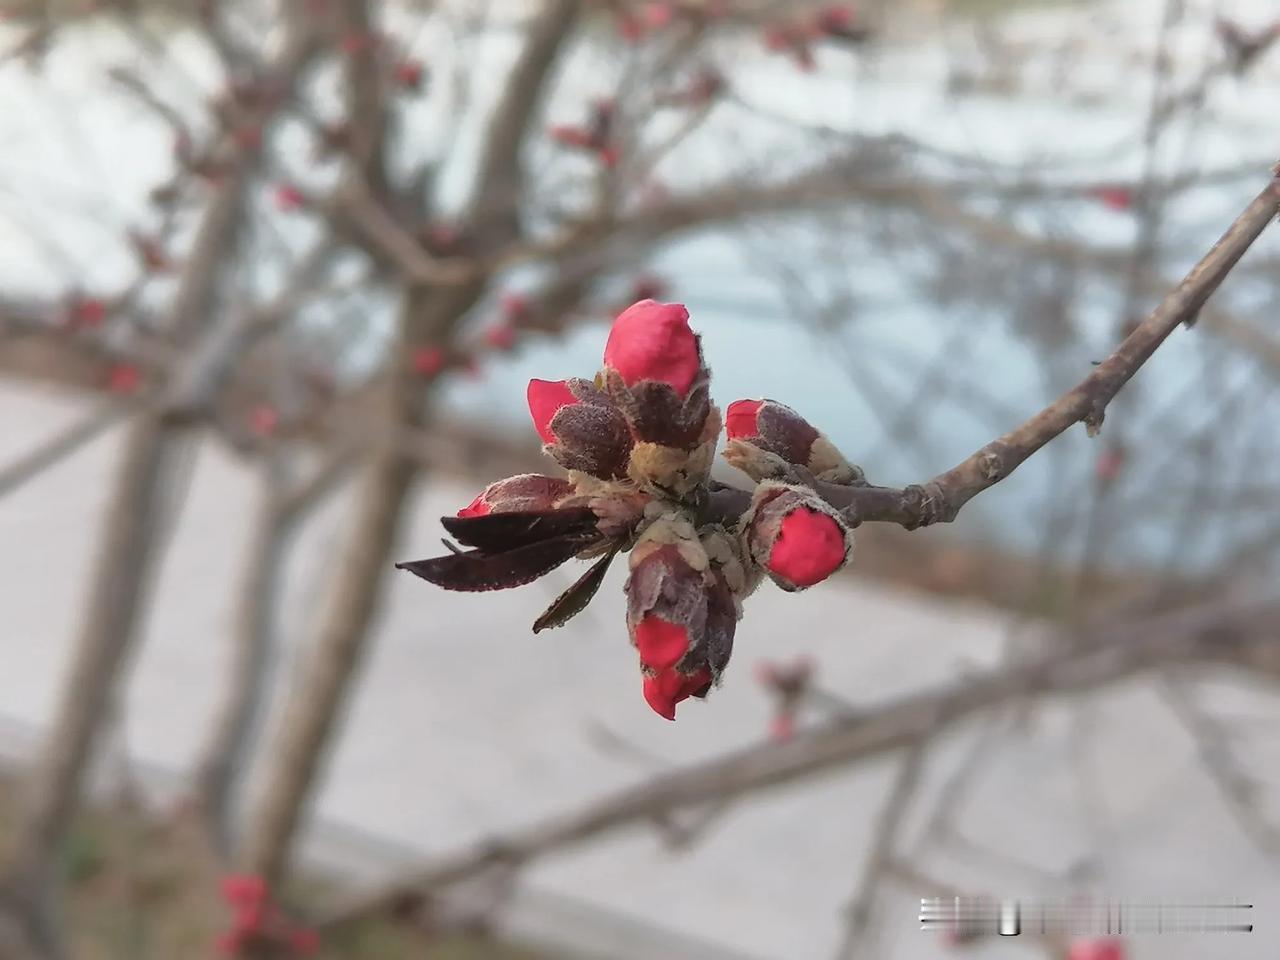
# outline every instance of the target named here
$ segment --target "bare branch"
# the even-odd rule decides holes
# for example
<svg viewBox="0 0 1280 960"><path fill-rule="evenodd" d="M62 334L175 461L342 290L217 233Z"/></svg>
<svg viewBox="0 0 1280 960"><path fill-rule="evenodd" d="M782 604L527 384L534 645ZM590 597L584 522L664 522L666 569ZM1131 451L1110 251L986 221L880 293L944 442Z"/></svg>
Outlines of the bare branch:
<svg viewBox="0 0 1280 960"><path fill-rule="evenodd" d="M321 921L321 929L331 929L385 909L407 896L442 888L500 865L520 864L546 853L575 847L604 834L690 806L706 804L723 797L774 787L930 740L937 731L1010 702L1037 695L1058 694L1113 683L1154 666L1180 660L1241 662L1247 643L1260 636L1265 647L1275 647L1276 610L1269 603L1219 599L1190 609L1102 630L1087 643L1060 645L1050 653L1017 665L905 697L851 719L839 720L798 735L790 741L751 748L715 761L665 775L525 830L491 840L439 859L432 867L343 904Z"/></svg>

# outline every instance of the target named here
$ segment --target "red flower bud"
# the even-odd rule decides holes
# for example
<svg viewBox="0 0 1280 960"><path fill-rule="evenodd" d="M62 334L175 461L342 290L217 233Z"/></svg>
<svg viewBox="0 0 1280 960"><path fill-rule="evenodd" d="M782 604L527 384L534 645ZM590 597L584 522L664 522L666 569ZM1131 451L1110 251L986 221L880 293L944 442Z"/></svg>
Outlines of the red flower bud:
<svg viewBox="0 0 1280 960"><path fill-rule="evenodd" d="M424 68L421 62L413 59L406 59L398 63L394 70L394 81L400 87L406 90L417 91L421 89L424 76Z"/></svg>
<svg viewBox="0 0 1280 960"><path fill-rule="evenodd" d="M221 887L222 897L231 906L238 908L256 907L266 902L268 889L262 876L242 874L231 874L223 878Z"/></svg>
<svg viewBox="0 0 1280 960"><path fill-rule="evenodd" d="M138 390L142 382L142 374L138 367L129 363L117 363L110 368L107 375L106 387L110 392L123 395L131 395Z"/></svg>
<svg viewBox="0 0 1280 960"><path fill-rule="evenodd" d="M518 324L526 321L530 318L532 311L531 303L524 295L517 293L505 293L501 299L501 311L504 318L511 324Z"/></svg>
<svg viewBox="0 0 1280 960"><path fill-rule="evenodd" d="M1125 211L1131 209L1135 199L1133 191L1126 187L1114 185L1104 185L1091 188L1087 191L1087 195L1100 202L1109 209L1116 211Z"/></svg>
<svg viewBox="0 0 1280 960"><path fill-rule="evenodd" d="M262 130L260 126L250 124L237 127L233 132L233 139L237 146L244 150L256 150L262 145Z"/></svg>
<svg viewBox="0 0 1280 960"><path fill-rule="evenodd" d="M627 43L634 43L643 38L645 31L644 23L639 17L627 12L620 12L616 22L619 33Z"/></svg>
<svg viewBox="0 0 1280 960"><path fill-rule="evenodd" d="M810 491L768 481L757 486L754 503L745 520L744 526L746 547L752 560L767 571L776 584L790 592L806 588L824 580L846 563L852 551L852 533L832 508Z"/></svg>
<svg viewBox="0 0 1280 960"><path fill-rule="evenodd" d="M1126 953L1122 940L1115 938L1078 939L1071 943L1068 951L1067 960L1125 960Z"/></svg>
<svg viewBox="0 0 1280 960"><path fill-rule="evenodd" d="M484 338L487 345L496 350L504 351L509 350L516 344L516 332L512 326L507 323L500 323L485 330Z"/></svg>
<svg viewBox="0 0 1280 960"><path fill-rule="evenodd" d="M256 435L263 437L269 437L275 433L279 424L279 415L272 406L262 405L254 408L251 414L250 421L251 428Z"/></svg>
<svg viewBox="0 0 1280 960"><path fill-rule="evenodd" d="M454 226L444 223L436 223L429 226L423 231L420 240L429 253L435 256L450 256L457 252L460 239L458 230Z"/></svg>
<svg viewBox="0 0 1280 960"><path fill-rule="evenodd" d="M823 580L845 563L845 531L832 515L801 506L787 515L782 521L779 535L770 552L767 564L770 570L801 587L808 587Z"/></svg>
<svg viewBox="0 0 1280 960"><path fill-rule="evenodd" d="M274 197L276 208L284 212L290 212L298 210L307 205L307 198L305 193L295 185L285 183L279 185L275 188Z"/></svg>
<svg viewBox="0 0 1280 960"><path fill-rule="evenodd" d="M787 464L804 467L819 479L834 483L850 484L864 482L862 471L848 462L827 438L790 407L772 400L737 400L727 408L725 423L726 434L730 442L722 454L727 461L756 480L785 478L788 474Z"/></svg>
<svg viewBox="0 0 1280 960"><path fill-rule="evenodd" d="M441 348L434 346L424 346L414 350L411 360L412 366L415 372L425 377L433 377L443 369L445 364L445 353Z"/></svg>
<svg viewBox="0 0 1280 960"><path fill-rule="evenodd" d="M358 55L373 48L377 41L376 35L369 32L357 32L353 31L343 35L340 41L340 47L343 53L352 56Z"/></svg>
<svg viewBox="0 0 1280 960"><path fill-rule="evenodd" d="M1113 482L1119 477L1125 462L1125 451L1123 447L1117 446L1111 446L1100 453L1095 463L1095 476L1098 482L1105 485Z"/></svg>
<svg viewBox="0 0 1280 960"><path fill-rule="evenodd" d="M795 720L794 713L787 711L780 711L773 716L770 723L769 738L775 742L786 742L793 738L795 731Z"/></svg>
<svg viewBox="0 0 1280 960"><path fill-rule="evenodd" d="M547 445L544 450L566 469L580 471L606 479L625 475L633 441L624 415L604 394L588 381L576 378L568 381L531 380L528 389L528 401L535 429Z"/></svg>
<svg viewBox="0 0 1280 960"><path fill-rule="evenodd" d="M605 365L619 374L629 388L645 380L668 384L681 398L687 394L703 367L698 339L689 326L689 312L682 304L665 304L650 300L643 300L634 304L618 316L613 325L604 352Z"/></svg>
<svg viewBox="0 0 1280 960"><path fill-rule="evenodd" d="M645 530L629 557L630 574L625 587L628 599L628 626L645 675L644 696L652 708L667 719L675 719L675 705L690 696L704 697L728 664L740 608L738 597L745 593L744 571L728 536L711 533L705 541L700 541L689 522L675 514L658 520Z"/></svg>
<svg viewBox="0 0 1280 960"><path fill-rule="evenodd" d="M289 948L296 956L311 956L318 950L320 942L318 934L312 929L300 927L290 932L288 939Z"/></svg>
<svg viewBox="0 0 1280 960"><path fill-rule="evenodd" d="M568 480L535 474L521 474L494 482L485 488L470 504L458 511L458 517L484 516L491 513L542 512L554 509L557 503L572 492L572 487Z"/></svg>
<svg viewBox="0 0 1280 960"><path fill-rule="evenodd" d="M579 148L590 148L594 146L591 134L586 130L577 126L563 125L551 126L548 132L549 136L558 143L564 146Z"/></svg>
<svg viewBox="0 0 1280 960"><path fill-rule="evenodd" d="M650 2L643 8L642 15L644 25L652 30L660 30L670 25L674 18L674 10L672 4L668 2Z"/></svg>
<svg viewBox="0 0 1280 960"><path fill-rule="evenodd" d="M76 329L97 328L104 324L107 314L107 305L102 299L96 298L75 299L70 306L68 317L71 326Z"/></svg>
<svg viewBox="0 0 1280 960"><path fill-rule="evenodd" d="M827 36L857 42L866 40L870 35L869 28L858 22L857 12L851 7L842 5L834 5L820 9L814 19L814 28L817 33Z"/></svg>
<svg viewBox="0 0 1280 960"><path fill-rule="evenodd" d="M780 52L790 49L794 41L793 33L789 28L778 26L771 26L764 32L764 44L769 51Z"/></svg>

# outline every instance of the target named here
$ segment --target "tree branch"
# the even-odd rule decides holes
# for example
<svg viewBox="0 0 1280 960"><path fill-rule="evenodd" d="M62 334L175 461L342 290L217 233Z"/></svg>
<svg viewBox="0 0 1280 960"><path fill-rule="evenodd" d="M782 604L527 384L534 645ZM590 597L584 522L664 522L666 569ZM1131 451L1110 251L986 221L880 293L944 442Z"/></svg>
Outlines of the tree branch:
<svg viewBox="0 0 1280 960"><path fill-rule="evenodd" d="M750 748L708 763L667 774L526 830L483 842L438 860L433 866L342 904L319 922L320 930L330 930L494 868L508 869L544 854L579 846L604 834L684 808L751 791L788 784L839 767L928 741L940 730L994 708L1026 697L1086 689L1121 680L1145 669L1178 660L1245 662L1243 643L1261 632L1267 647L1276 646L1274 606L1221 598L1190 609L1102 630L1086 643L1058 644L1052 652L1020 664L902 698L852 718L837 720L787 741Z"/></svg>

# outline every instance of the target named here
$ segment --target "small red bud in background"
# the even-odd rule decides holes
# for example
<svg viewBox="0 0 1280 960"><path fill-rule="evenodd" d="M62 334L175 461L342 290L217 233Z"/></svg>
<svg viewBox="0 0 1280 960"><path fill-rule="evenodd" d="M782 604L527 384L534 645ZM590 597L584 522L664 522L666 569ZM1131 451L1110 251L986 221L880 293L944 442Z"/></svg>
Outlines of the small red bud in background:
<svg viewBox="0 0 1280 960"><path fill-rule="evenodd" d="M292 184L283 183L276 186L274 193L274 200L276 208L283 212L294 212L308 205L308 199L301 189Z"/></svg>
<svg viewBox="0 0 1280 960"><path fill-rule="evenodd" d="M1133 191L1127 187L1115 185L1102 185L1088 189L1086 195L1100 202L1109 209L1116 211L1127 211L1133 207L1135 199Z"/></svg>
<svg viewBox="0 0 1280 960"><path fill-rule="evenodd" d="M393 75L395 83L402 89L410 91L418 91L422 88L425 72L423 64L419 61L414 59L405 59L396 64Z"/></svg>
<svg viewBox="0 0 1280 960"><path fill-rule="evenodd" d="M1117 938L1092 938L1073 941L1068 949L1067 960L1126 960L1126 953L1123 941Z"/></svg>
<svg viewBox="0 0 1280 960"><path fill-rule="evenodd" d="M627 11L623 11L618 14L616 22L619 34L627 43L636 43L645 36L645 25L641 18Z"/></svg>
<svg viewBox="0 0 1280 960"><path fill-rule="evenodd" d="M1104 486L1112 483L1119 477L1125 464L1126 453L1123 447L1113 445L1103 450L1098 456L1095 462L1095 479Z"/></svg>
<svg viewBox="0 0 1280 960"><path fill-rule="evenodd" d="M364 32L350 32L343 35L339 45L343 53L352 56L358 55L370 50L376 45L376 34Z"/></svg>
<svg viewBox="0 0 1280 960"><path fill-rule="evenodd" d="M422 232L421 241L426 249L435 256L449 256L455 249L459 239L457 229L447 224L431 224Z"/></svg>
<svg viewBox="0 0 1280 960"><path fill-rule="evenodd" d="M121 395L131 395L137 392L141 385L142 379L141 371L134 365L127 363L117 363L110 368L107 375L106 387L109 392Z"/></svg>
<svg viewBox="0 0 1280 960"><path fill-rule="evenodd" d="M221 886L223 900L233 907L257 906L267 900L267 889L264 879L260 876L245 874L231 874L224 877Z"/></svg>
<svg viewBox="0 0 1280 960"><path fill-rule="evenodd" d="M664 29L672 23L674 18L674 8L670 2L652 2L645 5L642 12L643 25L650 30L656 31Z"/></svg>
<svg viewBox="0 0 1280 960"><path fill-rule="evenodd" d="M289 936L289 949L297 956L311 956L318 950L320 942L318 934L314 930L307 928L296 928Z"/></svg>
<svg viewBox="0 0 1280 960"><path fill-rule="evenodd" d="M269 437L275 434L279 424L279 415L273 407L266 405L261 405L254 408L250 417L250 425L253 432L260 437Z"/></svg>
<svg viewBox="0 0 1280 960"><path fill-rule="evenodd" d="M557 125L551 127L548 132L549 136L558 143L564 146L579 148L589 148L592 144L591 134L583 128L569 125Z"/></svg>
<svg viewBox="0 0 1280 960"><path fill-rule="evenodd" d="M789 711L776 713L770 721L769 738L775 742L786 742L792 739L795 733L795 715Z"/></svg>
<svg viewBox="0 0 1280 960"><path fill-rule="evenodd" d="M764 35L764 44L769 51L782 52L790 48L792 44L792 34L788 29L777 26L766 28Z"/></svg>
<svg viewBox="0 0 1280 960"><path fill-rule="evenodd" d="M434 346L418 347L412 354L412 366L415 372L424 377L433 377L443 370L445 363L445 354L441 348Z"/></svg>
<svg viewBox="0 0 1280 960"><path fill-rule="evenodd" d="M503 295L500 302L502 315L509 324L518 324L526 321L530 318L532 309L529 299L520 293L508 293Z"/></svg>
<svg viewBox="0 0 1280 960"><path fill-rule="evenodd" d="M502 323L489 327L484 334L484 338L486 345L495 350L506 351L514 347L517 337L515 329L509 323Z"/></svg>
<svg viewBox="0 0 1280 960"><path fill-rule="evenodd" d="M243 150L250 151L259 149L262 144L262 130L260 126L252 124L238 126L233 132L233 138L237 146Z"/></svg>
<svg viewBox="0 0 1280 960"><path fill-rule="evenodd" d="M67 313L69 325L74 329L95 329L101 326L105 321L108 313L106 302L99 298L90 297L74 300L71 304Z"/></svg>

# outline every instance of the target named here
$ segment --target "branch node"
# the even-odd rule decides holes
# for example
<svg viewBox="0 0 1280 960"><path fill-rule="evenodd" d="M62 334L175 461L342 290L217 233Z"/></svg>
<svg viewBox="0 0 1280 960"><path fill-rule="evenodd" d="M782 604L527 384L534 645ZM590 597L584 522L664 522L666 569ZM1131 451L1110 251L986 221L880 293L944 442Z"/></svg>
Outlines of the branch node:
<svg viewBox="0 0 1280 960"><path fill-rule="evenodd" d="M1095 401L1088 412L1082 419L1086 429L1087 436L1091 438L1098 436L1101 430L1105 417L1106 402Z"/></svg>
<svg viewBox="0 0 1280 960"><path fill-rule="evenodd" d="M999 482L1005 476L1006 468L1004 458L1000 452L994 449L988 449L979 457L978 467L984 479L991 483Z"/></svg>

